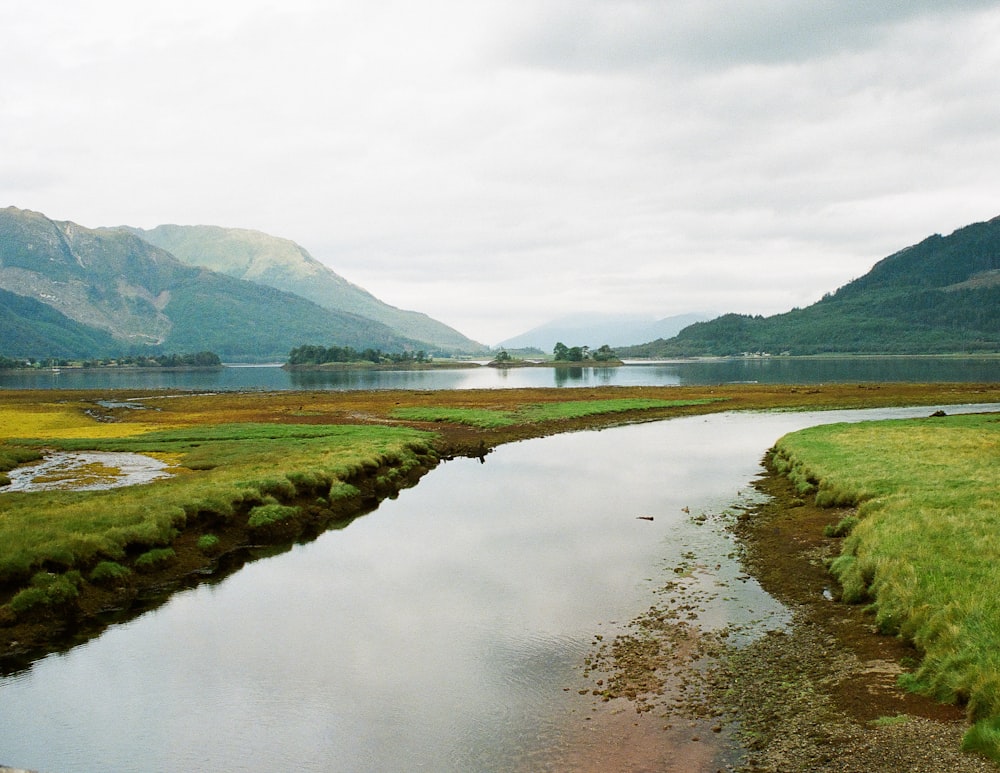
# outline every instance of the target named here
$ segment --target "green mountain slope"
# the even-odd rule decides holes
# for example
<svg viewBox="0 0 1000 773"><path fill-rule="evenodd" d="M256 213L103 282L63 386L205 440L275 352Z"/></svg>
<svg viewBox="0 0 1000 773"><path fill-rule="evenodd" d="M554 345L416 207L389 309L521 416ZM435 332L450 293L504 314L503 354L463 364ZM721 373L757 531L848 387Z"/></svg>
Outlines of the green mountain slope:
<svg viewBox="0 0 1000 773"><path fill-rule="evenodd" d="M327 309L355 314L382 322L402 336L427 342L434 348L452 352L473 353L483 351L486 347L420 312L402 310L384 303L362 288L351 283L314 258L295 242L251 230L203 226L162 225L150 230L130 229L152 244L166 250L188 265L201 266L230 276L283 290L308 299Z"/></svg>
<svg viewBox="0 0 1000 773"><path fill-rule="evenodd" d="M312 342L397 351L406 348L427 348L427 344L403 337L381 323L354 315L328 310L298 296L187 265L125 229L87 229L73 223L53 221L39 213L10 208L0 210L0 288L45 304L77 323L112 336L122 352L152 349L175 352L211 350L228 359L284 359L293 347ZM40 350L33 356L54 356Z"/></svg>
<svg viewBox="0 0 1000 773"><path fill-rule="evenodd" d="M676 337L618 351L623 356L675 356L732 355L747 352L806 354L833 353L967 353L1000 351L1000 217L963 228L946 237L936 235L879 261L871 271L810 306L769 317L730 314L686 327Z"/></svg>
<svg viewBox="0 0 1000 773"><path fill-rule="evenodd" d="M13 359L36 358L40 359L55 358L64 359L89 358L111 356L119 351L119 344L109 334L73 321L55 309L34 299L21 296L0 289L0 355Z"/></svg>

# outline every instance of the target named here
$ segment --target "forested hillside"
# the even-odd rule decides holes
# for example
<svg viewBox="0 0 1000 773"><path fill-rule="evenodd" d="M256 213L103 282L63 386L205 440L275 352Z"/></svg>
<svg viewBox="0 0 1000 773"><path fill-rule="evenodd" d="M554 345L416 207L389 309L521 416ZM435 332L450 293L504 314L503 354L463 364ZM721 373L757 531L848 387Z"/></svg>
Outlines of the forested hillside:
<svg viewBox="0 0 1000 773"><path fill-rule="evenodd" d="M15 359L35 358L84 358L110 356L121 348L110 334L80 324L70 319L55 309L38 301L0 289L0 357Z"/></svg>
<svg viewBox="0 0 1000 773"><path fill-rule="evenodd" d="M746 352L788 353L795 355L830 353L904 354L1000 352L1000 218L959 229L947 237L936 235L881 260L871 271L810 306L769 317L728 314L713 320L690 325L673 338L618 350L624 356L668 357L673 356L735 355Z"/></svg>

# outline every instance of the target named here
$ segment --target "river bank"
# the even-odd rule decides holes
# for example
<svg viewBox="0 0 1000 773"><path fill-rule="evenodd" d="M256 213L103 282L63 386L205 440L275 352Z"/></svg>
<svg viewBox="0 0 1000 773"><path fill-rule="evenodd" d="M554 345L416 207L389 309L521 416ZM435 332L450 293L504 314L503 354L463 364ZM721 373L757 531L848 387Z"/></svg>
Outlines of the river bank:
<svg viewBox="0 0 1000 773"><path fill-rule="evenodd" d="M101 406L106 424L158 420L167 426L183 417L208 414L230 422L310 422L320 426L330 423L351 423L377 426L401 424L436 433L435 448L439 459L451 456L486 456L498 444L524 438L719 410L761 410L774 408L829 407L840 405L869 406L873 404L979 402L997 399L996 387L952 386L944 389L917 386L877 388L866 384L839 387L779 388L745 387L696 390L589 390L572 394L573 400L648 399L653 397L690 401L686 406L581 417L547 422L514 424L490 429L442 421L406 422L396 416L400 407L439 407L515 411L527 405L566 402L567 394L553 395L551 390L530 390L501 393L392 393L341 395L302 393L286 395L150 395L145 409ZM643 723L639 729L661 748L675 743L699 759L721 766L711 754L716 738L724 749L730 725L713 712L727 705L720 699L694 701L691 696L706 694L687 671L675 670L680 697L699 709L674 721L652 723L656 711L635 712L630 705L628 712L613 714L606 739L623 738L625 727L635 727L633 716ZM726 642L675 637L676 650L701 671L706 658ZM683 627L666 625L672 621L685 622L688 614L697 614L698 599L687 598L672 605L672 614L648 617L647 624L678 635L686 633ZM212 580L216 576L201 569L183 576L176 587ZM47 394L47 398L59 402L92 400L93 395ZM594 698L606 707L618 705L612 700L605 704L602 688ZM151 582L165 578L155 572L147 576ZM283 547L261 548L258 556ZM664 725L670 724L674 737L664 732ZM788 651L778 641L776 652ZM710 403L693 403L705 399L717 400ZM109 404L107 393L99 398ZM691 567L679 566L683 574Z"/></svg>
<svg viewBox="0 0 1000 773"><path fill-rule="evenodd" d="M714 591L695 590L683 579L700 568L694 560L675 569L679 577L660 589L653 607L629 624L629 632L605 642L598 634L585 673L587 690L595 697L590 735L604 737L602 765L576 768L579 760L559 770L656 769L669 773L731 771L742 773L866 773L877 770L893 773L995 773L1000 767L980 754L960 751L969 724L964 709L909 692L897 685L897 678L919 660L919 652L900 638L878 634L872 614L861 605L843 604L827 563L838 555L843 540L827 535L827 527L854 513L851 508L819 507L801 497L787 477L770 469L753 484L761 499L736 507L729 513L694 516L735 535L745 580L752 578L790 611L788 623L739 642L754 625L703 631L697 623L710 597L726 591L724 581Z"/></svg>
<svg viewBox="0 0 1000 773"><path fill-rule="evenodd" d="M0 441L50 431L63 438L79 435L78 448L98 445L85 437L127 431L139 423L142 432L164 427L273 423L316 426L357 425L410 428L433 433L428 451L402 475L393 474L391 459L361 468L348 482L362 494L317 507L312 502L324 493L306 486L300 497L292 485L284 503L300 507L300 515L285 529L247 531L247 518L256 500L223 507L225 518L197 504L170 546L176 554L168 561L156 562L116 583L85 583L75 598L20 618L0 614L0 662L5 670L20 667L46 651L68 647L170 595L172 589L229 573L267 545L290 545L336 523L344 523L376 507L379 500L414 482L439 460L459 456L483 458L496 445L546 435L725 410L805 409L1000 401L1000 384L850 384L817 386L722 385L714 387L609 387L564 391L544 388L511 390L225 393L194 394L170 391L125 392L49 390L0 392L3 414ZM571 402L622 400L664 400L663 406L483 427L455 421L414 421L399 417L403 409L445 409L515 414L524 408ZM209 552L197 546L209 520L218 542ZM0 602L10 600L20 587L12 584L0 588ZM74 414L79 430L57 426ZM75 568L51 564L50 572ZM44 440L31 447L44 447Z"/></svg>
<svg viewBox="0 0 1000 773"><path fill-rule="evenodd" d="M872 616L860 605L849 605L830 599L833 580L825 566L839 551L841 540L824 535L824 529L850 513L844 509L819 508L799 497L786 478L772 472L760 480L758 487L769 499L741 516L735 528L745 551L745 564L765 589L793 610L793 622L786 631L771 634L741 650L727 651L712 681L712 694L739 723L739 735L746 749L741 771L895 771L917 773L997 771L998 767L982 756L961 751L962 737L968 726L963 709L908 692L896 684L897 677L914 663L919 653L897 637L880 635L874 630Z"/></svg>

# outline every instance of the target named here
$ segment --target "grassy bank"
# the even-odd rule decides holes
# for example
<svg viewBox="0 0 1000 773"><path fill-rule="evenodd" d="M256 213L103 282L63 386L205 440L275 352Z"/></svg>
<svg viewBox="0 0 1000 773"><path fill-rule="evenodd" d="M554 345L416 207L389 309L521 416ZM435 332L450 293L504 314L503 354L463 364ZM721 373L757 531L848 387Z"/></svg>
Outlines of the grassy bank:
<svg viewBox="0 0 1000 773"><path fill-rule="evenodd" d="M1000 584L1000 417L989 414L816 427L789 435L778 441L771 461L776 470L786 473L802 494L814 495L819 505L855 506L855 510L830 527L830 534L845 535L841 554L830 566L842 585L844 601L869 603L879 630L913 642L923 657L915 670L902 678L906 687L943 701L964 704L972 724L964 745L1000 760L1000 604L994 591Z"/></svg>
<svg viewBox="0 0 1000 773"><path fill-rule="evenodd" d="M115 451L148 454L170 464L171 477L140 486L106 491L0 492L0 660L27 647L45 647L70 630L102 616L109 609L126 608L150 589L179 579L210 574L256 545L287 545L354 518L412 482L441 459L459 455L482 456L498 444L555 433L725 410L806 409L1000 400L997 385L906 385L643 387L442 391L223 393L12 391L0 393L0 474L53 451Z"/></svg>

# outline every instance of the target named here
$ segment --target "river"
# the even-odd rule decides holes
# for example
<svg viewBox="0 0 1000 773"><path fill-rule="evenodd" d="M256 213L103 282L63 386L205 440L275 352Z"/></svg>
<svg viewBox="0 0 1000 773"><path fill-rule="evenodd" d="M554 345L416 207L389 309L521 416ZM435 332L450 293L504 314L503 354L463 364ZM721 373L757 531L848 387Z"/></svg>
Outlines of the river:
<svg viewBox="0 0 1000 773"><path fill-rule="evenodd" d="M694 559L700 568L688 580L707 591L698 618L705 629L753 621L756 634L786 624L786 612L750 579L740 578L730 535L714 516L757 495L751 486L764 452L783 433L821 422L929 414L933 408L807 413L725 413L543 438L502 446L484 460L456 459L438 466L415 487L347 526L275 556L249 564L223 581L178 593L165 604L66 653L45 657L22 672L0 679L0 763L53 773L198 770L253 771L264 769L365 773L393 771L557 771L592 710L593 697L580 695L582 664L597 634L610 638L645 608L679 563Z"/></svg>
<svg viewBox="0 0 1000 773"><path fill-rule="evenodd" d="M830 358L752 357L743 358L632 364L613 368L574 367L501 369L486 367L454 369L394 371L358 370L288 372L277 365L261 366L231 365L215 370L189 370L67 369L0 372L0 389L177 389L205 391L316 389L321 390L407 389L419 390L538 387L653 386L691 386L747 382L793 384L852 382L1000 382L1000 357L852 357Z"/></svg>

